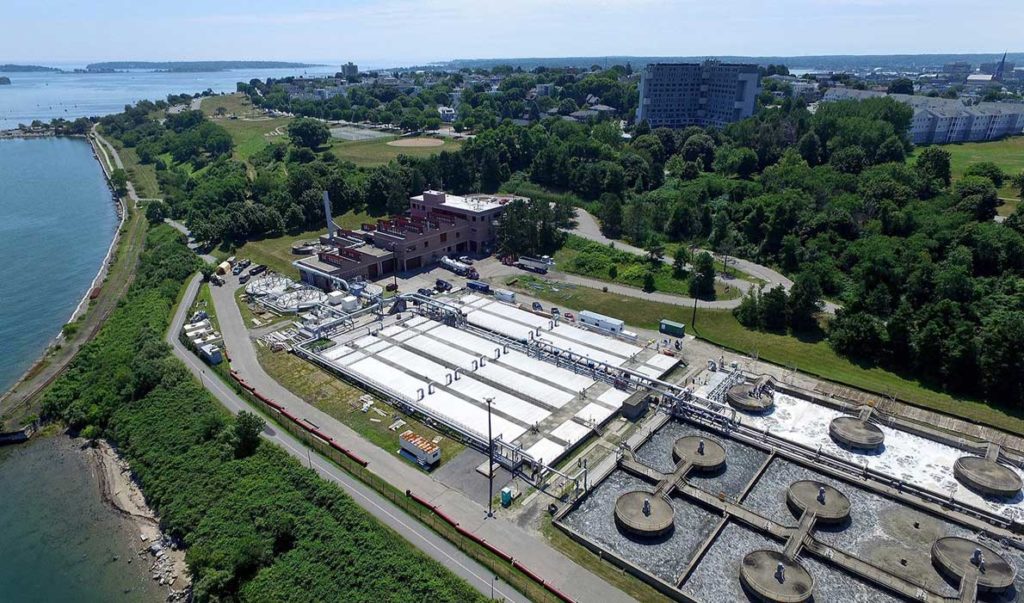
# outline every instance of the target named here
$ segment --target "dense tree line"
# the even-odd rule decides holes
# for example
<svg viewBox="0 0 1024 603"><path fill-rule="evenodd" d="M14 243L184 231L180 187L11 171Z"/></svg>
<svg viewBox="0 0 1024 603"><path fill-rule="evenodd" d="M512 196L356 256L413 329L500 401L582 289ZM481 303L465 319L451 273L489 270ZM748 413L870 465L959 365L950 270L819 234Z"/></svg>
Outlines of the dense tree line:
<svg viewBox="0 0 1024 603"><path fill-rule="evenodd" d="M232 419L191 376L162 340L172 306L184 281L194 270L198 261L177 232L162 225L150 231L136 279L127 296L92 342L87 344L45 397L45 412L89 436L105 436L112 440L130 463L149 504L161 515L161 528L185 546L196 601L308 601L312 600L379 601L482 601L477 592L367 514L335 486L324 481L275 446L259 442L263 421L248 413Z"/></svg>

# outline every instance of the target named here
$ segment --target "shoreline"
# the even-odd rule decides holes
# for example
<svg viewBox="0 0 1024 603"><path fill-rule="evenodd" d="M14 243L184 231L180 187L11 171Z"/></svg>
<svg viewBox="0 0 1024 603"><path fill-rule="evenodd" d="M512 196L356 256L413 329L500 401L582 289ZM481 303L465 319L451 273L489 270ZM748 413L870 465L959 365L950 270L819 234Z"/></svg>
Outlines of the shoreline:
<svg viewBox="0 0 1024 603"><path fill-rule="evenodd" d="M185 559L185 552L161 532L158 518L146 502L143 493L134 479L130 466L106 440L97 440L92 447L88 443L78 446L96 473L101 499L129 522L141 545L138 549L132 547L138 557L152 562L149 570L150 578L168 589L166 601L188 600L190 594L191 582Z"/></svg>
<svg viewBox="0 0 1024 603"><path fill-rule="evenodd" d="M113 235L112 240L101 262L96 274L68 319L61 324L57 332L26 371L0 395L0 400L6 398L33 374L54 348L66 340L63 329L64 325L74 322L83 315L88 308L88 303L94 290L105 280L118 246L128 215L128 206L124 199L117 196L111 183L110 171L100 154L102 149L92 135L61 135L61 137L88 139L94 159L98 162L113 199L116 213L120 218ZM59 136L51 132L21 136L3 136L12 130L0 131L0 139L34 139Z"/></svg>

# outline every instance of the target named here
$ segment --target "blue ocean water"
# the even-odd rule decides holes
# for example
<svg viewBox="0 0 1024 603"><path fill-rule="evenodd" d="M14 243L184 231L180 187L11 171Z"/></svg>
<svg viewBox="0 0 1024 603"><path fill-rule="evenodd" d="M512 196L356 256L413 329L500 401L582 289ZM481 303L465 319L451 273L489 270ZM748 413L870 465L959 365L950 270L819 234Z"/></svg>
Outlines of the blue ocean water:
<svg viewBox="0 0 1024 603"><path fill-rule="evenodd" d="M237 82L247 82L254 78L279 78L287 76L333 74L340 68L337 64L296 69L248 69L201 73L146 72L140 71L117 73L56 73L52 72L14 73L0 72L11 79L11 85L0 86L0 129L13 129L20 123L28 124L37 119L45 121L60 117L72 120L84 116L101 116L122 111L125 105L142 100L164 100L169 94L198 93L211 88L215 93L235 91ZM48 65L67 70L85 65Z"/></svg>
<svg viewBox="0 0 1024 603"><path fill-rule="evenodd" d="M6 391L35 361L69 318L90 286L106 254L118 224L115 206L99 165L93 156L91 147L85 139L47 138L23 140L0 140L0 392Z"/></svg>

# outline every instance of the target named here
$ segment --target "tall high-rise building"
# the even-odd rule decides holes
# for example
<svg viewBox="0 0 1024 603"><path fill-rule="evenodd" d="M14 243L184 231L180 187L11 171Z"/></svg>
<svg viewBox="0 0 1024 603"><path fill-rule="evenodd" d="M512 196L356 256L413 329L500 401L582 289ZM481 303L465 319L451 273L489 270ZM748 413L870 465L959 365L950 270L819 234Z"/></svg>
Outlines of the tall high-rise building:
<svg viewBox="0 0 1024 603"><path fill-rule="evenodd" d="M758 67L752 64L731 64L714 61L706 61L702 63L658 63L648 65L642 72L639 87L640 95L636 121L646 120L652 128L661 127L679 128L693 125L719 127L751 116L755 108L755 101L760 89L760 79Z"/></svg>
<svg viewBox="0 0 1024 603"><path fill-rule="evenodd" d="M341 66L341 73L343 77L353 77L359 75L358 66L352 63L353 62L349 62Z"/></svg>

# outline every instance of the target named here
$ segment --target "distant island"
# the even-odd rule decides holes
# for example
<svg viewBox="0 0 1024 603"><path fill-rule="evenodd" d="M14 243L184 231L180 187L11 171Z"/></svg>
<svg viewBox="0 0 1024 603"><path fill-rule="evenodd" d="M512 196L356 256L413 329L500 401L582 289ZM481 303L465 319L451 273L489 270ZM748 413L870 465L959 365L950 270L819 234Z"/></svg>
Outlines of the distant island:
<svg viewBox="0 0 1024 603"><path fill-rule="evenodd" d="M11 81L9 77L4 76L0 76L0 85L10 85Z"/></svg>
<svg viewBox="0 0 1024 603"><path fill-rule="evenodd" d="M62 69L51 67L32 65L2 64L0 67L0 72L14 73L35 72L60 72Z"/></svg>
<svg viewBox="0 0 1024 603"><path fill-rule="evenodd" d="M315 67L316 65L304 63L272 61L177 61L159 62L137 61L95 62L86 66L87 72L104 72L134 70L142 70L176 72L213 72L237 69L266 69Z"/></svg>

